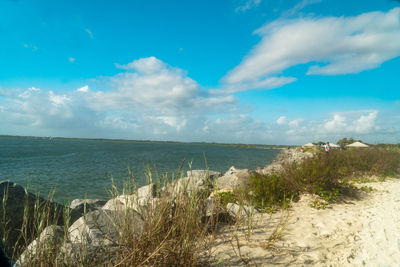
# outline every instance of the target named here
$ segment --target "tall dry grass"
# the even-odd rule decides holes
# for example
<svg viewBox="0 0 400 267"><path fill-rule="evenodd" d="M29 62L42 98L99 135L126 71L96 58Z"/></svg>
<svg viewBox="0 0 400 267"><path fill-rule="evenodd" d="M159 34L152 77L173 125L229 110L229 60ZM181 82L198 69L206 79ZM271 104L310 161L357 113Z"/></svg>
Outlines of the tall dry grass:
<svg viewBox="0 0 400 267"><path fill-rule="evenodd" d="M138 210L142 217L144 222L143 231L140 235L132 231L127 227L122 229L119 242L119 248L115 260L115 266L198 266L201 262L201 253L207 245L207 237L211 225L214 221L210 218L205 220L206 199L209 195L202 189L189 192L186 187L189 185L179 183L177 179L172 182L168 182L168 178L164 176L162 182L162 189L158 190L155 201L151 201L141 209ZM176 189L180 186L183 187L178 190ZM128 222L125 226L129 226Z"/></svg>
<svg viewBox="0 0 400 267"><path fill-rule="evenodd" d="M84 244L73 245L73 253L65 249L65 244L70 242L68 232L71 217L69 208L65 206L63 214L54 215L54 208L50 205L41 205L39 200L34 205L34 211L29 210L31 205L26 201L23 223L18 240L14 247L14 255L19 256L24 251L23 257L18 266L197 266L206 264L204 254L210 240L209 235L213 234L217 221L213 216L209 217L204 216L207 203L205 200L209 194L208 189L187 190L188 183L178 183L180 177L180 171L172 183L166 175L158 182L159 186L155 198L145 205L137 203L137 212L131 209L127 206L124 210L124 215L117 218L119 227L118 235L111 246L101 246L94 247L89 244ZM33 240L27 236L33 232L38 236L45 231L49 232L48 226L53 225L55 220L64 219L62 228L56 230L62 233L47 235L45 242L37 242L33 249L26 249ZM138 211L143 222L142 232L133 231L131 216L137 216ZM124 195L133 195L137 193L132 174L132 181L125 184L122 191ZM7 238L7 230L10 225L5 214L2 218L1 225L4 229L2 238ZM110 191L114 197L118 196L120 190L113 184ZM7 205L7 201L3 201L2 205ZM17 257L11 260L16 262ZM53 199L50 195L49 200Z"/></svg>
<svg viewBox="0 0 400 267"><path fill-rule="evenodd" d="M39 194L34 195L28 192L29 184L25 192L22 192L22 199L16 199L21 197L21 195L9 195L8 190L9 182L6 188L4 188L3 197L1 201L1 215L0 228L2 245L6 254L11 258L11 261L15 261L17 258L25 249L47 226L61 224L63 209L61 205L56 205L52 200L55 191L51 191L48 196L48 201L39 196ZM10 210L10 206L16 210ZM17 216L21 214L23 216Z"/></svg>

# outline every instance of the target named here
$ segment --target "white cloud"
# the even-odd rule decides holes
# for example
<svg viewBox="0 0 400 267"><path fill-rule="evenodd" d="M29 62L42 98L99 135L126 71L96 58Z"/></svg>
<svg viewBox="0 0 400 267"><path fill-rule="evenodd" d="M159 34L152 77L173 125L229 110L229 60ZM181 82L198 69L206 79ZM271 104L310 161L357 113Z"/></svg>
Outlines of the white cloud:
<svg viewBox="0 0 400 267"><path fill-rule="evenodd" d="M258 6L261 2L261 0L246 0L242 5L235 8L235 11L238 12L244 12L248 10Z"/></svg>
<svg viewBox="0 0 400 267"><path fill-rule="evenodd" d="M378 125L378 110L364 111L334 112L330 118L319 121L300 119L295 119L286 124L278 124L281 126L280 131L284 131L286 128L286 134L301 136L309 139L303 141L314 141L319 138L321 139L328 138L330 139L342 136L372 136L376 134L380 131L380 127ZM284 118L285 122L287 119L285 116Z"/></svg>
<svg viewBox="0 0 400 267"><path fill-rule="evenodd" d="M79 92L89 92L89 90L90 90L88 85L82 87L77 89L76 91Z"/></svg>
<svg viewBox="0 0 400 267"><path fill-rule="evenodd" d="M149 57L147 58L142 58L125 65L121 65L117 63L115 64L117 68L118 68L126 70L135 70L140 73L147 74L155 73L160 72L167 71L167 66L165 63L158 59L154 57Z"/></svg>
<svg viewBox="0 0 400 267"><path fill-rule="evenodd" d="M154 57L149 57L136 60L126 65L122 65L116 64L119 68L128 70L128 72L121 73L111 78L111 82L114 89L108 92L98 92L91 95L94 100L94 107L102 109L105 107L113 109L125 109L139 111L142 113L153 115L157 113L163 116L168 115L192 114L204 113L205 111L216 110L221 107L227 110L237 101L233 96L214 96L200 90L199 84L187 76L186 72L180 69L169 66L160 60Z"/></svg>
<svg viewBox="0 0 400 267"><path fill-rule="evenodd" d="M324 0L302 0L292 8L285 12L284 15L288 16L292 16L296 14L302 10L306 7L310 5L319 3L323 1Z"/></svg>
<svg viewBox="0 0 400 267"><path fill-rule="evenodd" d="M296 119L291 121L287 124L291 127L295 127L293 128L298 127L299 127L299 124L304 120L302 119Z"/></svg>
<svg viewBox="0 0 400 267"><path fill-rule="evenodd" d="M262 39L244 59L241 64L228 73L224 80L230 86L237 84L254 84L282 74L284 70L296 65L310 63L316 63L309 68L307 75L334 75L356 73L378 67L384 62L400 55L400 8L395 8L387 12L372 12L353 17L303 18L292 20L277 20L257 30Z"/></svg>
<svg viewBox="0 0 400 267"><path fill-rule="evenodd" d="M206 120L203 127L197 131L199 133L199 137L203 139L212 137L214 141L218 142L249 143L262 143L269 142L271 143L274 137L271 134L268 125L260 121L256 121L246 114L239 114L237 115L233 115L226 117L221 117L216 119L212 119Z"/></svg>
<svg viewBox="0 0 400 267"><path fill-rule="evenodd" d="M164 123L174 128L175 129L179 132L182 128L186 126L187 122L187 119L173 116L160 116L155 118L155 119L160 120Z"/></svg>
<svg viewBox="0 0 400 267"><path fill-rule="evenodd" d="M188 76L185 71L170 66L155 58L144 58L132 62L124 66L125 71L101 81L110 85L105 91L91 90L87 85L69 92L41 89L33 87L25 90L0 88L0 125L10 133L31 135L75 136L165 140L233 142L240 143L298 144L321 140L335 141L345 136L349 136L367 141L384 140L397 140L400 130L400 118L397 113L384 117L377 110L336 112L317 121L300 118L292 118L288 115L279 117L276 121L256 121L250 115L249 109L241 110L237 99L230 94L216 94L206 90ZM377 135L384 139L376 139Z"/></svg>
<svg viewBox="0 0 400 267"><path fill-rule="evenodd" d="M34 45L30 44L24 44L24 47L31 50L33 52L34 52L38 50L38 47Z"/></svg>
<svg viewBox="0 0 400 267"><path fill-rule="evenodd" d="M397 141L400 130L400 117L394 111L392 115L378 116L380 112L376 110L339 112L334 113L317 121L300 118L291 118L287 116L281 116L276 121L271 123L254 120L250 115L239 111L233 112L226 112L220 106L229 106L232 100L229 96L223 96L229 99L215 99L211 96L203 96L199 93L184 98L192 104L169 109L165 106L159 107L153 99L148 100L151 105L142 106L135 100L129 100L119 106L117 100L129 96L131 91L118 91L117 87L102 93L102 98L95 92L88 91L83 94L77 90L63 93L34 88L10 90L8 94L2 90L0 125L6 129L18 129L26 134L41 135L104 137L138 139L229 142L244 143L295 144L324 140L334 142L345 136L371 142L387 140L393 142Z"/></svg>
<svg viewBox="0 0 400 267"><path fill-rule="evenodd" d="M50 131L59 131L59 135L66 135L67 131L73 134L79 132L75 129L85 129L86 132L110 134L123 135L127 138L159 139L161 134L165 138L180 134L189 138L193 137L192 130L204 126L204 122L209 115L213 116L234 112L237 107L237 99L231 95L213 95L204 89L195 81L188 77L185 71L170 66L155 57L138 59L120 68L127 70L112 77L106 78L101 81L110 86L106 91L91 91L88 85L68 92L42 90L33 87L26 90L14 90L0 89L0 97L5 97L7 104L2 112L7 112L7 120L14 123L20 120L20 125L29 126L36 129L46 129Z"/></svg>
<svg viewBox="0 0 400 267"><path fill-rule="evenodd" d="M400 117L396 118L393 114L384 116L379 119L378 115L380 112L376 110L361 110L357 111L337 112L332 114L327 118L316 120L298 118L289 120L285 115L279 118L275 127L270 129L270 133L273 140L283 140L282 143L295 143L300 144L317 141L329 141L334 142L344 137L353 137L357 139L361 139L368 142L375 142L378 140L392 142L396 139L395 135L400 133L400 128L397 126L393 127L393 124L388 122L396 121L400 124Z"/></svg>
<svg viewBox="0 0 400 267"><path fill-rule="evenodd" d="M71 99L64 94L65 95L57 95L52 91L50 91L49 94L49 100L51 101L52 105L57 107L60 106L66 106Z"/></svg>
<svg viewBox="0 0 400 267"><path fill-rule="evenodd" d="M269 77L271 78L259 79L261 80L247 81L238 83L230 84L224 84L221 89L214 90L210 90L210 93L217 94L231 94L248 90L253 89L265 90L280 87L293 82L297 80L296 78L290 77Z"/></svg>
<svg viewBox="0 0 400 267"><path fill-rule="evenodd" d="M85 29L85 31L89 36L91 39L94 39L94 36L91 30L89 29Z"/></svg>
<svg viewBox="0 0 400 267"><path fill-rule="evenodd" d="M70 63L74 63L76 60L76 58L71 57L70 56L68 60Z"/></svg>
<svg viewBox="0 0 400 267"><path fill-rule="evenodd" d="M127 120L121 117L107 116L103 119L102 119L98 122L96 122L96 125L102 128L106 128L105 129L109 128L113 128L119 130L123 129L124 130L128 130L133 129L138 127L138 125L134 122Z"/></svg>
<svg viewBox="0 0 400 267"><path fill-rule="evenodd" d="M369 115L364 115L360 116L360 118L355 121L353 126L356 133L366 134L374 131L380 129L378 128L380 127L376 126L376 122L378 113L378 111L373 111L368 114Z"/></svg>
<svg viewBox="0 0 400 267"><path fill-rule="evenodd" d="M329 132L335 132L339 131L339 132L343 131L347 131L347 127L349 126L345 123L346 119L343 115L339 114L334 114L332 119L326 122L324 126L324 129Z"/></svg>
<svg viewBox="0 0 400 267"><path fill-rule="evenodd" d="M337 113L333 114L333 118L325 123L322 129L327 133L333 134L338 133L347 134L351 133L356 134L366 134L371 133L379 129L376 125L378 111L374 110L375 111L361 112L357 112Z"/></svg>
<svg viewBox="0 0 400 267"><path fill-rule="evenodd" d="M36 128L46 127L52 124L60 126L62 124L73 117L74 113L73 99L65 94L58 94L52 91L43 90L33 87L26 90L17 89L5 99L6 107L5 111L7 114L7 121L9 121L16 125L23 125L26 127L38 127Z"/></svg>
<svg viewBox="0 0 400 267"><path fill-rule="evenodd" d="M300 119L295 119L290 121L287 123L288 127L287 131L286 129L286 133L288 136L292 136L301 135L301 133L307 132L309 129L310 125L306 125L308 124L310 124L305 121L305 119L299 118Z"/></svg>
<svg viewBox="0 0 400 267"><path fill-rule="evenodd" d="M32 87L28 89L27 90L22 92L23 93L18 94L18 97L23 98L29 98L32 94L33 93L41 91L39 90L41 89L34 87Z"/></svg>
<svg viewBox="0 0 400 267"><path fill-rule="evenodd" d="M279 117L276 121L276 122L278 125L282 125L286 124L287 118L286 116L283 116Z"/></svg>

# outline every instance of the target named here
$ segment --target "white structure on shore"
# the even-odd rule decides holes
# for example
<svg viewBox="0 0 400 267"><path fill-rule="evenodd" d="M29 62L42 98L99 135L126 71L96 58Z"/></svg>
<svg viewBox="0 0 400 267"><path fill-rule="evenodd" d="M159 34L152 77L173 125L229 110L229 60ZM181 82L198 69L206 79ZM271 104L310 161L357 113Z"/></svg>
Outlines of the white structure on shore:
<svg viewBox="0 0 400 267"><path fill-rule="evenodd" d="M314 147L315 145L311 143L306 143L308 144L304 144L303 147Z"/></svg>
<svg viewBox="0 0 400 267"><path fill-rule="evenodd" d="M360 142L355 142L346 146L347 147L355 147L360 148L365 147L369 147L369 146Z"/></svg>

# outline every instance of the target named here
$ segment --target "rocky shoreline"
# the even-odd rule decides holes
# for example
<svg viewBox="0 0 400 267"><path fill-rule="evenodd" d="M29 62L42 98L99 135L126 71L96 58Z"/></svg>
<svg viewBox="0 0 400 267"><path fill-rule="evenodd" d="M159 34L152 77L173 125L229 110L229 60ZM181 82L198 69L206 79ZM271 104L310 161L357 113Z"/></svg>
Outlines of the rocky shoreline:
<svg viewBox="0 0 400 267"><path fill-rule="evenodd" d="M135 193L119 195L107 201L94 199L76 199L67 207L41 198L26 191L23 187L8 181L0 182L0 196L3 201L0 210L3 225L7 226L7 236L3 241L4 249L8 258L12 258L16 266L29 266L36 254L48 247L50 251L58 251L52 258L58 265L67 266L72 262L80 262L84 258L95 258L98 266L114 266L113 259L102 257L119 253L118 237L121 238L121 228L128 227L131 234L139 236L145 233L146 222L143 214L157 205L165 194L171 196L171 205L183 193L189 196L201 192L206 195L198 205L202 206L201 221L220 220L233 223L222 223L214 236L214 240L208 249L200 254L204 261L213 266L270 266L275 265L294 266L347 266L362 265L373 266L389 264L394 266L400 264L398 225L400 214L397 205L400 201L400 183L394 179L389 179L383 182L375 177L368 177L369 183L354 184L376 193L367 195L362 189L356 198L343 199L339 202L320 209L312 205L320 200L317 195L303 194L289 209L271 213L262 213L253 207L229 202L222 206L216 196L222 193L232 192L236 189L246 185L253 175L280 172L286 164L298 163L314 155L297 149L284 149L272 164L253 171L246 169L237 169L233 166L224 174L208 170L196 170L188 171L185 177L163 187L151 184L138 188ZM37 217L47 207L50 212L42 215L54 219L48 222L48 227L42 229L34 228ZM24 237L26 246L19 250L13 249L22 229L28 229ZM0 232L4 236L5 227L1 227Z"/></svg>
<svg viewBox="0 0 400 267"><path fill-rule="evenodd" d="M0 198L4 198L7 191L6 202L0 213L10 217L7 223L8 235L4 244L5 252L9 258L17 259L17 265L24 265L28 257L34 256L36 248L51 240L67 237L59 249L60 253L79 257L79 248L83 246L87 247L89 251L97 251L101 249L113 249L115 240L122 222L120 218L124 217L129 209L129 220L132 224L132 230L140 234L143 227L143 220L141 214L149 205L158 201L158 195L169 188L157 188L156 184L151 184L138 188L135 194L121 195L107 201L92 199L75 199L68 208L56 203L42 199L36 200L37 196L27 192L23 187L8 181L2 181L0 185ZM237 169L232 166L224 175L218 172L206 170L196 170L188 171L186 176L175 183L170 184L172 191L178 194L184 190L190 192L201 189L210 193L206 201L203 217L209 217L213 215L215 203L214 195L218 192L229 192L248 183L251 176L256 172L260 174L279 171L283 164L300 161L307 157L311 157L312 153L304 153L296 149L284 149L272 164L253 171L246 169ZM39 211L34 209L38 203L42 207L46 206L59 213L57 217L58 221L53 222L47 228L33 230L25 235L30 244L26 247L25 251L14 251L13 246L17 241L19 233L24 224L29 224L27 229L33 229L34 219L34 213ZM228 212L227 216L235 217L247 210L257 211L251 207L239 208L237 204L229 203L224 209ZM62 220L62 214L69 214L68 229ZM23 208L29 205L29 215ZM29 216L28 220L24 221L24 216ZM26 202L26 196L30 200ZM40 230L40 236L36 235ZM54 217L52 213L50 217Z"/></svg>

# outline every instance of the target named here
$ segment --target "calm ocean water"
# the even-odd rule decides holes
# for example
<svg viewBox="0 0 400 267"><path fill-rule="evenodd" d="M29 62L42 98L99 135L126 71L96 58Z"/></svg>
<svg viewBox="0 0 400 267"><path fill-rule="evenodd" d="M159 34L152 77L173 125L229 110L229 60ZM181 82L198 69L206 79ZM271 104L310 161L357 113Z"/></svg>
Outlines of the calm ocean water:
<svg viewBox="0 0 400 267"><path fill-rule="evenodd" d="M9 180L25 186L30 182L30 191L36 191L45 197L52 188L56 188L55 199L60 202L69 201L78 198L100 198L105 199L109 197L107 191L111 184L111 176L120 185L129 177L128 167L134 172L138 186L146 185L145 168L156 166L159 173L176 174L182 161L185 157L184 171L188 170L188 163L192 161L192 169L206 169L204 158L205 153L209 169L225 173L230 167L255 169L269 164L280 151L275 149L229 147L227 146L195 144L178 144L107 140L55 139L23 137L0 137L0 180Z"/></svg>

